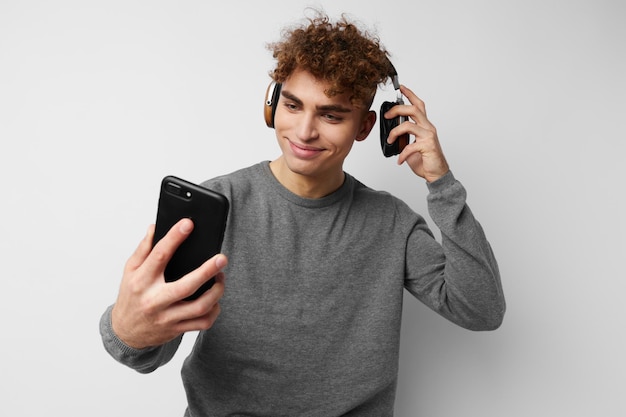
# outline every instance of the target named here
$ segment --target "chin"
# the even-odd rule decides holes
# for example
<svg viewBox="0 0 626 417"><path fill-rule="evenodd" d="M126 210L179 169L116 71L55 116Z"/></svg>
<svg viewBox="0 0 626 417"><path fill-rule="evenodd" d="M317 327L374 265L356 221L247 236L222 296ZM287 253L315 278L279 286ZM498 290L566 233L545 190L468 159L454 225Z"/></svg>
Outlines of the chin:
<svg viewBox="0 0 626 417"><path fill-rule="evenodd" d="M318 163L314 163L313 161L305 161L297 159L289 158L285 158L285 164L289 171L296 174L309 177L313 177L318 175L320 171L320 167Z"/></svg>

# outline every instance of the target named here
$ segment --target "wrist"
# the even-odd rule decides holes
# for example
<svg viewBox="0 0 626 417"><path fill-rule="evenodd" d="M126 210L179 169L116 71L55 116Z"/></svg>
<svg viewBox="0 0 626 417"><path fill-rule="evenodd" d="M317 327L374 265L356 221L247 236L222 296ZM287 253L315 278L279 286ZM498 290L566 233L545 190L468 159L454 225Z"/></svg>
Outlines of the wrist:
<svg viewBox="0 0 626 417"><path fill-rule="evenodd" d="M119 341L121 343L127 347L137 350L140 350L144 348L144 346L140 346L132 341L121 323L122 319L120 315L119 310L117 303L113 305L111 312L110 324L111 330L113 334Z"/></svg>

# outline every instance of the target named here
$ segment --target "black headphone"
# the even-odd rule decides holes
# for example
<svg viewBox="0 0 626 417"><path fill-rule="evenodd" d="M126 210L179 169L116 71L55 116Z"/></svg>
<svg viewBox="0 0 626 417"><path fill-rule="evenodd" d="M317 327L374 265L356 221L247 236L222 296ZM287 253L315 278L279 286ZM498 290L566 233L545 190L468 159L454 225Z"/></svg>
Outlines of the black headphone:
<svg viewBox="0 0 626 417"><path fill-rule="evenodd" d="M397 92L396 102L392 102L386 101L382 103L379 114L380 134L381 149L385 157L388 157L399 154L409 142L409 134L404 134L397 138L393 144L388 144L387 139L391 130L408 119L406 116L400 116L393 119L385 119L384 114L395 105L400 104L404 104L400 90L400 85L397 72L390 61L391 72L389 75L392 81L394 88ZM282 84L272 81L269 85L266 91L264 110L264 118L267 126L274 129L274 121L276 110L282 87Z"/></svg>

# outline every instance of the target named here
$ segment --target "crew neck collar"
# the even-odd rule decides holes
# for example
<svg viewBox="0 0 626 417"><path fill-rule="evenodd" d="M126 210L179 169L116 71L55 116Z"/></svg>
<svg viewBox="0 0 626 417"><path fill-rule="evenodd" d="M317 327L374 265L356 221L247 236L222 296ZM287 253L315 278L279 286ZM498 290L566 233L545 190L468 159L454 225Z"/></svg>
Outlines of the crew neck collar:
<svg viewBox="0 0 626 417"><path fill-rule="evenodd" d="M320 198L304 198L294 193L281 184L273 174L269 166L270 161L264 161L259 164L263 174L266 178L273 189L282 197L294 204L305 207L313 208L324 207L331 205L340 200L350 191L353 185L353 178L348 174L344 172L344 182L339 188L330 194Z"/></svg>

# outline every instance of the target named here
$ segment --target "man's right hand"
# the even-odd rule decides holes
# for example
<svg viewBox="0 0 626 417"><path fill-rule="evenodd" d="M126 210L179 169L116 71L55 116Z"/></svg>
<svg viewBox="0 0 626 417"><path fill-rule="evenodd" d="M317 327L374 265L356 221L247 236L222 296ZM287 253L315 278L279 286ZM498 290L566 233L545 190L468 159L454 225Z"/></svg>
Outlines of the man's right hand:
<svg viewBox="0 0 626 417"><path fill-rule="evenodd" d="M227 264L227 257L221 253L215 256L196 269L175 282L165 282L164 275L165 267L177 248L193 230L193 222L188 219L182 219L152 248L154 225L150 227L146 235L126 264L117 300L112 311L112 328L118 338L130 347L138 349L161 345L188 331L205 330L212 326L220 312L219 302L224 292L224 275L221 271ZM215 284L200 297L192 301L184 301L185 297L192 295L203 283L216 276Z"/></svg>

